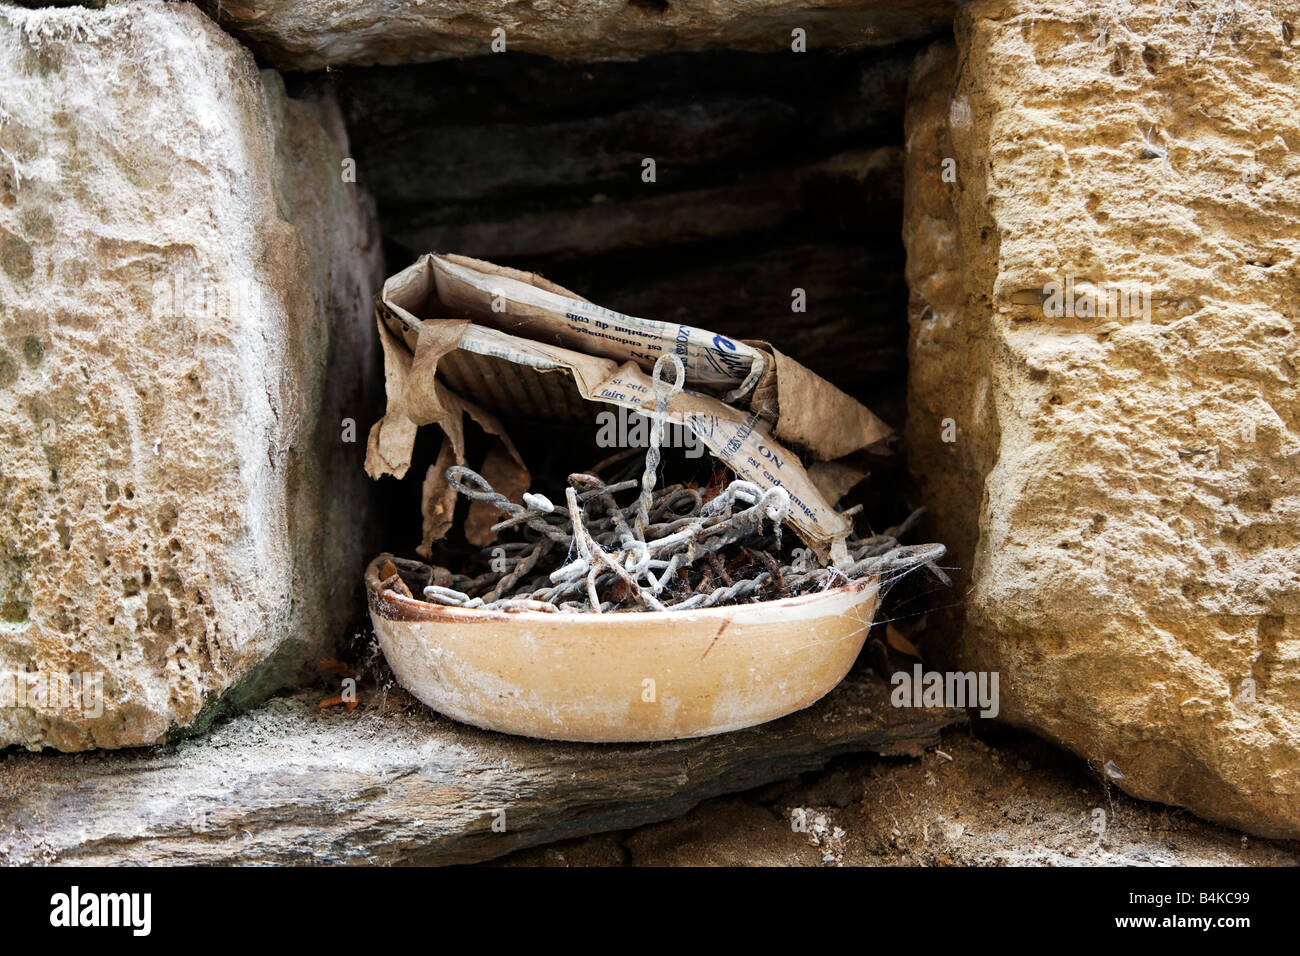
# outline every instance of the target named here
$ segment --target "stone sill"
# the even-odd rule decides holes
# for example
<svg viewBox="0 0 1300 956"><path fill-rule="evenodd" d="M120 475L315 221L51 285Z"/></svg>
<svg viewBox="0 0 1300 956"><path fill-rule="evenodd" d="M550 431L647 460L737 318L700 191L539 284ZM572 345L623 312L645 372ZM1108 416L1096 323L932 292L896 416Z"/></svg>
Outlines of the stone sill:
<svg viewBox="0 0 1300 956"><path fill-rule="evenodd" d="M510 737L463 726L429 711L398 689L364 695L356 711L317 708L318 693L279 698L213 728L206 736L156 748L83 754L9 753L0 776L0 817L9 823L0 838L0 862L7 864L452 864L482 861L538 844L669 819L714 796L741 791L823 767L832 757L853 752L916 756L937 742L941 728L966 719L960 711L892 708L887 684L872 675L854 674L814 707L763 726L714 737L641 745L564 744ZM505 810L504 833L492 828Z"/></svg>

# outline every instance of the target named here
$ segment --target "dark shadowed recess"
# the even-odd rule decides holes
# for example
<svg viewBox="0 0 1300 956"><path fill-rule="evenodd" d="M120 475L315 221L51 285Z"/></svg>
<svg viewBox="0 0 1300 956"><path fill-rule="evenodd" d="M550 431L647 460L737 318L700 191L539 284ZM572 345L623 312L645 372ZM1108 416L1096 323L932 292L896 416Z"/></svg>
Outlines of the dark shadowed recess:
<svg viewBox="0 0 1300 956"><path fill-rule="evenodd" d="M341 99L361 185L377 198L390 275L426 251L455 251L542 274L601 304L638 316L688 323L737 337L766 339L861 400L896 427L901 424L906 373L906 293L902 239L902 117L907 75L917 44L852 53L756 54L721 52L658 55L631 63L569 63L516 53L397 67L346 68L292 79L291 83L332 83ZM896 460L876 470L869 497L879 499L881 522L895 521L906 504L896 485ZM413 503L429 451L422 439L410 489ZM796 288L804 290L806 312L791 310ZM654 160L655 182L643 180L646 159Z"/></svg>

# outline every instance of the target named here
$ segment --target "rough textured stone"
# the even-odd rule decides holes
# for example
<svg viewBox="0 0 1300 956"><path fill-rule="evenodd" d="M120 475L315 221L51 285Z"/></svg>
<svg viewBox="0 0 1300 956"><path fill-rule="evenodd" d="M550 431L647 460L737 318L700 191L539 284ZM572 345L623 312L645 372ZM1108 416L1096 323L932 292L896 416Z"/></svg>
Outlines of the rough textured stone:
<svg viewBox="0 0 1300 956"><path fill-rule="evenodd" d="M261 56L279 69L314 70L333 65L397 64L493 53L494 30L504 30L505 49L584 61L633 58L667 50L733 49L767 52L790 51L796 27L805 30L807 48L858 48L933 36L950 25L956 0L909 0L900 4L869 0L827 0L814 4L798 0L571 0L523 4L507 0L277 0L202 0L202 5L217 21L242 38Z"/></svg>
<svg viewBox="0 0 1300 956"><path fill-rule="evenodd" d="M339 111L332 102L290 100L275 73L258 73L251 55L191 5L143 2L96 11L0 8L0 485L5 506L0 515L0 680L55 690L54 674L103 674L102 712L56 698L0 708L0 743L70 750L148 744L194 719L234 684L236 697L253 697L295 675L314 651L352 621L366 551L363 443L345 444L342 419L354 417L364 437L375 351L368 302L382 275L370 208L339 175L345 147Z"/></svg>
<svg viewBox="0 0 1300 956"><path fill-rule="evenodd" d="M909 442L916 480L967 576L968 601L956 656L963 664L1001 671L1002 716L1072 748L1132 795L1182 805L1206 817L1261 835L1300 836L1300 464L1297 309L1300 272L1299 4L1084 3L1080 0L981 0L958 16L957 50L934 48L918 61L909 105L906 216L912 330ZM1070 278L1083 285L1150 288L1150 314L1054 316L1044 286ZM956 160L956 183L942 181L944 158ZM955 427L955 443L944 442L945 418Z"/></svg>
<svg viewBox="0 0 1300 956"><path fill-rule="evenodd" d="M480 731L440 717L397 689L385 700L363 692L361 709L321 711L309 697L281 698L231 720L204 737L146 752L80 755L12 754L0 774L0 861L99 864L297 863L301 864L460 863L489 859L532 845L675 817L708 797L762 785L819 767L838 754L866 751L915 757L937 742L941 728L966 719L963 712L937 709L896 709L889 704L889 687L876 677L853 675L811 708L766 725L724 735L655 744L560 744Z"/></svg>
<svg viewBox="0 0 1300 956"><path fill-rule="evenodd" d="M1049 867L1300 866L1300 847L1293 842L1254 839L1186 813L1117 793L1102 774L1091 772L1082 761L1033 736L1000 728L986 741L979 733L989 725L977 719L973 726L946 729L939 745L917 760L884 760L868 755L841 757L823 771L705 802L679 818L629 831L617 831L525 850L487 866L872 866L905 867L1034 866Z"/></svg>

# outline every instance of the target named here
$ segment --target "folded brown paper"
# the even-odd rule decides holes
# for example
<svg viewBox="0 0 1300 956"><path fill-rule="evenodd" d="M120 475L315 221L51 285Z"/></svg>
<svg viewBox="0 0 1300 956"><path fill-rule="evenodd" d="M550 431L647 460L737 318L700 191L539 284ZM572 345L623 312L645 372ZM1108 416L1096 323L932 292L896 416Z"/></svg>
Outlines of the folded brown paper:
<svg viewBox="0 0 1300 956"><path fill-rule="evenodd" d="M450 439L424 481L424 552L450 529L454 494L446 485L445 468L464 463L464 419L467 415L494 439L483 476L513 499L529 486L529 473L506 433L502 420L591 421L590 403L606 403L646 413L656 408L650 371L661 354L677 354L686 370L686 386L668 405L669 421L690 428L714 456L741 477L764 488L782 487L791 495L791 526L824 559L841 560L850 522L834 510L833 502L866 473L853 464L832 461L882 441L891 430L861 404L765 342L740 342L693 327L631 317L602 308L538 276L459 256L427 255L386 282L377 309L385 360L388 411L370 432L366 466L370 476L404 475L409 466L417 426L437 423ZM465 529L472 544L491 542L490 520L472 510ZM786 442L795 444L814 461L834 464L812 477ZM831 501L818 487L834 491Z"/></svg>

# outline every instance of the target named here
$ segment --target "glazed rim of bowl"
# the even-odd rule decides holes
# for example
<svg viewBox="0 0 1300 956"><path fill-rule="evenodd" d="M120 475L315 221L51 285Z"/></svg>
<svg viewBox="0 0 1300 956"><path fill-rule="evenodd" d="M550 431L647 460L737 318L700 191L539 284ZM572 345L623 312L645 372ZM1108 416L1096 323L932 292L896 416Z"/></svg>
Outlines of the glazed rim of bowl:
<svg viewBox="0 0 1300 956"><path fill-rule="evenodd" d="M385 562L392 561L400 573L403 560L383 552L367 566L364 578L372 609L388 621L446 623L475 620L520 621L544 621L553 623L609 625L615 619L620 626L636 622L659 623L686 615L699 615L707 617L729 617L741 612L760 611L764 613L798 607L849 592L860 591L877 583L878 575L870 574L858 580L826 590L773 600L726 605L682 611L634 611L605 613L565 611L499 611L435 604L383 588L379 572Z"/></svg>

